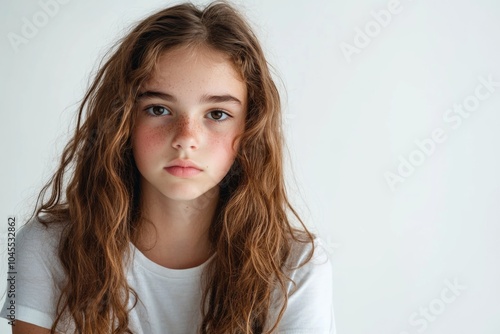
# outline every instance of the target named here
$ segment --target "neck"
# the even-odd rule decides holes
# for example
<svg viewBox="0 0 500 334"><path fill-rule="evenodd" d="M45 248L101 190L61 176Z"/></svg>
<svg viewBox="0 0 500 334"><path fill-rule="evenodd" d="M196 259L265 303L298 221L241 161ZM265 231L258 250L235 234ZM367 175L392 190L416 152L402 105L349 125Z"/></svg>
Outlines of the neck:
<svg viewBox="0 0 500 334"><path fill-rule="evenodd" d="M142 199L142 205L143 219L137 240L136 247L147 257L158 264L171 269L185 269L195 267L207 261L213 253L212 246L209 239L209 229L214 217L219 197L219 187L217 186L206 193L195 199L188 201L176 201L160 196L148 196L151 192L144 191Z"/></svg>

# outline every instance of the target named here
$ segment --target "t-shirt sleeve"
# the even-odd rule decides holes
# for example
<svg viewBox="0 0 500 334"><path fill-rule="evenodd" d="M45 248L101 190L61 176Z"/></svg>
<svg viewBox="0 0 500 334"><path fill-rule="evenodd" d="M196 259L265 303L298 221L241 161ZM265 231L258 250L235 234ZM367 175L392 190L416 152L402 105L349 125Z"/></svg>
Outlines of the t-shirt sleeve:
<svg viewBox="0 0 500 334"><path fill-rule="evenodd" d="M16 319L50 329L55 318L55 312L60 292L61 279L64 275L57 253L57 249L60 233L60 226L52 226L48 228L36 221L31 221L19 229L16 235L13 266L9 265L7 277L6 298L3 306L0 312L0 316L9 320Z"/></svg>
<svg viewBox="0 0 500 334"><path fill-rule="evenodd" d="M290 276L297 285L288 284L288 303L284 314L279 324L278 331L279 334L336 334L333 304L333 292L332 265L324 245L320 239L316 237L314 253L312 259L305 265L293 271ZM302 247L302 250L292 257L292 263L296 265L301 263L309 254L311 246L306 247Z"/></svg>

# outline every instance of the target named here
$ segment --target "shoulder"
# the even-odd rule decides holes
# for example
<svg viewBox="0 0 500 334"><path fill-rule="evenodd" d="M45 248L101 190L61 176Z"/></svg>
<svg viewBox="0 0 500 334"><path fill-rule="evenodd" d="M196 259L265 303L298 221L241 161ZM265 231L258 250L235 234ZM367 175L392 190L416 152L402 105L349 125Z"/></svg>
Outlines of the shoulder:
<svg viewBox="0 0 500 334"><path fill-rule="evenodd" d="M316 235L313 235L312 243L308 241L307 242L303 242L292 239L290 240L291 248L291 252L289 258L290 263L306 260L309 255L312 251L312 256L311 260L315 263L324 263L325 261L329 261L329 258L323 239Z"/></svg>
<svg viewBox="0 0 500 334"><path fill-rule="evenodd" d="M58 256L59 240L64 227L62 224L50 223L46 226L40 223L37 219L33 219L19 228L15 236L15 248L12 259L9 263L9 271L13 272L15 283L15 294L11 294L15 301L15 312L16 319L45 328L50 328L55 317L56 306L60 293L60 288L64 280L64 271ZM4 306L1 312L0 316L7 317ZM5 303L12 303L10 296L5 301Z"/></svg>
<svg viewBox="0 0 500 334"><path fill-rule="evenodd" d="M40 276L43 273L49 274L55 281L61 281L63 274L63 270L59 260L58 251L61 237L65 224L54 223L50 223L46 226L37 219L33 219L28 222L19 228L18 232L15 239L16 259L16 266L18 270L19 279L25 279L31 281L30 275Z"/></svg>
<svg viewBox="0 0 500 334"><path fill-rule="evenodd" d="M331 285L332 273L332 264L325 246L321 238L315 237L312 243L310 242L305 243L293 240L291 243L291 250L285 266L285 271L296 285L305 284L309 281L315 281L316 284L321 282L325 285Z"/></svg>
<svg viewBox="0 0 500 334"><path fill-rule="evenodd" d="M25 224L20 227L16 237L21 243L34 242L39 245L40 241L53 243L58 242L63 229L67 225L58 223L49 223L46 225L42 224L37 218L33 218Z"/></svg>
<svg viewBox="0 0 500 334"><path fill-rule="evenodd" d="M278 333L301 333L328 334L335 333L335 324L333 312L333 272L331 260L323 241L320 237L315 237L312 243L304 243L293 240L290 254L285 267L285 273L289 276L291 280L287 285L287 306L278 328Z"/></svg>
<svg viewBox="0 0 500 334"><path fill-rule="evenodd" d="M55 255L57 251L63 229L65 225L57 223L50 223L46 225L42 224L38 219L33 219L20 227L16 237L16 247L21 254L31 253L41 255Z"/></svg>

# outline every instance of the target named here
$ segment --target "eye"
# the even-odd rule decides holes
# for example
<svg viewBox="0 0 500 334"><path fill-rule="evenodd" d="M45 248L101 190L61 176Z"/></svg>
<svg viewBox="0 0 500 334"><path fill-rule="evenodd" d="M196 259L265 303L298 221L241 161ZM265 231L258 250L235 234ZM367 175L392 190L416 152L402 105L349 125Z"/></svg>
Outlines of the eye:
<svg viewBox="0 0 500 334"><path fill-rule="evenodd" d="M229 114L221 110L214 110L208 113L211 114L215 117L211 119L215 120L213 121L220 122L224 121L227 119L231 117L233 117L229 115ZM224 114L227 117L223 118Z"/></svg>
<svg viewBox="0 0 500 334"><path fill-rule="evenodd" d="M159 105L154 105L156 106L151 106L145 109L146 113L151 116L164 116L167 112L170 113L170 110L164 107Z"/></svg>

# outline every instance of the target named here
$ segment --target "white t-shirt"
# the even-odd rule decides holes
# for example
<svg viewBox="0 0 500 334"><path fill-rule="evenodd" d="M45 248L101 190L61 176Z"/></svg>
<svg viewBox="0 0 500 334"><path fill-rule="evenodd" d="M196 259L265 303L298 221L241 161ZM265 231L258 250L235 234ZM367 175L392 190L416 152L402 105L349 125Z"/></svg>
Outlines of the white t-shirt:
<svg viewBox="0 0 500 334"><path fill-rule="evenodd" d="M179 270L171 269L161 266L150 260L130 243L133 256L131 263L126 269L128 284L138 293L139 301L129 314L130 328L136 334L196 334L202 318L200 310L201 296L201 273L211 259L197 267ZM15 318L19 320L50 329L55 317L55 311L64 272L57 255L57 246L61 230L60 226L49 225L48 229L37 222L31 222L19 230L16 237L15 290ZM279 325L277 333L284 334L336 334L332 298L332 268L326 252L320 240L316 238L314 258L304 266L294 271L291 276L297 285L288 284L288 306ZM303 261L311 247L301 245L294 248L288 262L294 266ZM11 298L7 298L0 312L0 317L7 318L7 311ZM270 314L268 324L277 314Z"/></svg>

